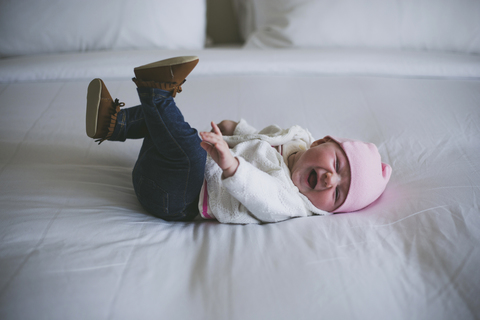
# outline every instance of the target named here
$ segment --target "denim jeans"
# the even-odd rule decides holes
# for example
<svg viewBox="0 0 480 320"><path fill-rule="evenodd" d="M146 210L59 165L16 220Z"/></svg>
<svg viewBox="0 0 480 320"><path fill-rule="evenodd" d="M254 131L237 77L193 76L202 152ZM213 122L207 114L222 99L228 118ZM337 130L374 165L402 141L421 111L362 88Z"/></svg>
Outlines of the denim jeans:
<svg viewBox="0 0 480 320"><path fill-rule="evenodd" d="M140 203L149 213L164 220L181 221L192 220L198 213L198 198L203 183L206 157L206 152L200 145L200 140L197 130L191 127L185 120L181 112L177 107L170 92L153 88L137 88L141 104L135 107L122 109L117 116L117 123L113 134L110 140L117 141L144 138L143 143L132 174L134 190Z"/></svg>

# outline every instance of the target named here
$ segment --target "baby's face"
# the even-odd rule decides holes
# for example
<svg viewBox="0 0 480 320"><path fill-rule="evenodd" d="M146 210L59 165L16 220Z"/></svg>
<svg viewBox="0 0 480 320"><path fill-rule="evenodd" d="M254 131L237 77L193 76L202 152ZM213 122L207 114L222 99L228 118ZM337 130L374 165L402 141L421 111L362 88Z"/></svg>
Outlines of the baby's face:
<svg viewBox="0 0 480 320"><path fill-rule="evenodd" d="M301 151L291 156L289 160L289 167L291 174L291 179L300 192L308 198L315 207L325 211L332 212L343 204L347 196L349 190L351 178L350 168L347 156L341 147L334 141L323 142L321 139L312 144L311 148L305 151Z"/></svg>

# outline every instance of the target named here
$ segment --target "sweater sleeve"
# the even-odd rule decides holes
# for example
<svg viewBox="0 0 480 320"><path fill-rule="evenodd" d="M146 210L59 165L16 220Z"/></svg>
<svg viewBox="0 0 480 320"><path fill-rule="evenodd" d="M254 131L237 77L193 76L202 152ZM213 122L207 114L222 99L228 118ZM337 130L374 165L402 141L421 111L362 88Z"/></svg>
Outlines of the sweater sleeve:
<svg viewBox="0 0 480 320"><path fill-rule="evenodd" d="M271 172L267 173L257 168L242 158L238 157L240 164L235 175L223 180L223 184L230 194L242 204L258 219L263 222L276 222L295 217L312 215L305 207L301 198L297 195L298 191L295 186L279 179L279 177L284 176L284 172Z"/></svg>
<svg viewBox="0 0 480 320"><path fill-rule="evenodd" d="M286 131L276 125L270 125L266 127L259 131L255 128L249 124L248 125L247 121L242 118L238 123L234 131L233 135L252 135L257 134L262 135L275 136L281 134L285 132Z"/></svg>
<svg viewBox="0 0 480 320"><path fill-rule="evenodd" d="M258 130L248 124L246 120L242 119L238 122L238 123L234 131L233 135L240 135L253 134L258 132Z"/></svg>

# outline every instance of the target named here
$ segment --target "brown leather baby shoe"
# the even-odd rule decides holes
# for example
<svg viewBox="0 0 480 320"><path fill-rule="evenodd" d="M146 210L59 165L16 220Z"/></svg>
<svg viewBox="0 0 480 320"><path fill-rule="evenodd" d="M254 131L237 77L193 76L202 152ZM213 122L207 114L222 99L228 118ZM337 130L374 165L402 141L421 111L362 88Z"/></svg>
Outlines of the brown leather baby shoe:
<svg viewBox="0 0 480 320"><path fill-rule="evenodd" d="M104 83L101 79L96 78L91 81L88 87L87 96L86 119L86 132L89 137L95 139L99 144L105 140L109 139L113 133L117 119L117 115L121 107L125 105L124 103L120 103L118 99L113 100Z"/></svg>
<svg viewBox="0 0 480 320"><path fill-rule="evenodd" d="M181 85L185 82L185 79L188 75L195 67L199 61L198 56L181 56L159 61L134 68L136 78L132 78L138 87L152 87L172 92L172 96L175 97L176 93L182 91Z"/></svg>

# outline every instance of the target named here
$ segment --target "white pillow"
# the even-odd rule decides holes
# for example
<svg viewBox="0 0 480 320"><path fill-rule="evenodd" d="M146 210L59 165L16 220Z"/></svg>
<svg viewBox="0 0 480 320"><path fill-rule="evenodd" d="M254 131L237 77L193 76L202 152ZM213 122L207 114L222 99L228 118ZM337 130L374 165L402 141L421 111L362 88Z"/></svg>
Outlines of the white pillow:
<svg viewBox="0 0 480 320"><path fill-rule="evenodd" d="M480 53L480 0L474 0L318 0L234 0L241 27L246 40L246 47L270 48L275 47L365 47L426 50L459 51L470 53Z"/></svg>
<svg viewBox="0 0 480 320"><path fill-rule="evenodd" d="M200 49L204 47L206 30L206 5L205 0L123 0L1 0L0 5L0 56L6 56L41 53L140 48L190 49Z"/></svg>

